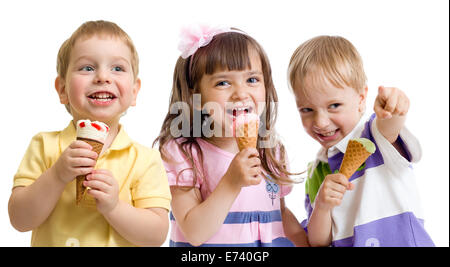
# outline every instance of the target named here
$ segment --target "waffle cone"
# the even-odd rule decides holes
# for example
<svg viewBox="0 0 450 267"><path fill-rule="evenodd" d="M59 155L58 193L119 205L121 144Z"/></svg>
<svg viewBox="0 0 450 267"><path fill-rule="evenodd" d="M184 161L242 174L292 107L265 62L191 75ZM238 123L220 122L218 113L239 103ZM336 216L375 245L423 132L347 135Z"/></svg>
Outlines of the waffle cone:
<svg viewBox="0 0 450 267"><path fill-rule="evenodd" d="M236 138L239 149L241 151L244 149L252 147L255 148L257 146L259 122L255 120L241 125L236 130Z"/></svg>
<svg viewBox="0 0 450 267"><path fill-rule="evenodd" d="M371 155L359 141L350 140L347 146L346 152L340 167L339 172L345 175L349 179L356 171L367 159Z"/></svg>
<svg viewBox="0 0 450 267"><path fill-rule="evenodd" d="M87 189L83 184L86 178L86 175L81 175L76 177L76 204L79 205L84 197L87 191ZM77 140L81 140L87 143L92 146L92 150L98 154L99 156L101 152L103 147L103 143L90 139L77 137Z"/></svg>

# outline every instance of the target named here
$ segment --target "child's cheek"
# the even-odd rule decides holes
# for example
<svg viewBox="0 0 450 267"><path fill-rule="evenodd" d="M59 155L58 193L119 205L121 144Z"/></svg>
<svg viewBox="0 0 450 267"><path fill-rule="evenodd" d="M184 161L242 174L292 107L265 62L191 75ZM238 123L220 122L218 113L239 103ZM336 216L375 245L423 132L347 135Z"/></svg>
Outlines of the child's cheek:
<svg viewBox="0 0 450 267"><path fill-rule="evenodd" d="M314 139L316 139L316 136L313 130L313 123L312 119L308 118L303 118L302 116L302 122L303 128L307 133L309 135Z"/></svg>
<svg viewBox="0 0 450 267"><path fill-rule="evenodd" d="M313 119L307 118L302 116L301 119L303 127L305 130L306 131L311 135L313 125L312 120Z"/></svg>
<svg viewBox="0 0 450 267"><path fill-rule="evenodd" d="M86 82L82 79L77 79L75 78L70 81L70 82L68 90L69 90L69 94L72 99L78 99L83 96L85 95Z"/></svg>
<svg viewBox="0 0 450 267"><path fill-rule="evenodd" d="M350 133L357 124L359 120L359 114L358 114L354 112L350 112L352 113L340 114L336 115L335 119L334 120L337 127L340 128L342 135L345 136Z"/></svg>

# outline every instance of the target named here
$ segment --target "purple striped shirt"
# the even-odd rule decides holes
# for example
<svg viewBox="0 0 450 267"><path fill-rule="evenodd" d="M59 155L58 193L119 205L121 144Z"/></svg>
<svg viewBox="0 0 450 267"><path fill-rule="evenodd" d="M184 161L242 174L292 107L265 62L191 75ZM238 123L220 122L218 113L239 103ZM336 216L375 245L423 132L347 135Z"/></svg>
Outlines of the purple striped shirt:
<svg viewBox="0 0 450 267"><path fill-rule="evenodd" d="M324 169L324 164L328 164L330 173L334 173L340 167L348 141L353 138L360 137L370 139L376 146L376 151L365 161L365 166L353 174L349 179L355 186L353 190L346 192L340 205L333 208L331 214L333 222L332 227L332 246L434 246L433 242L425 230L423 216L411 163L419 161L421 156L421 148L419 143L413 135L405 128L400 131L399 140L408 154L406 159L381 135L377 128L375 113L367 122L361 121L349 135L327 151L321 149L318 154L318 158L308 171L308 179L305 192L306 196L305 205L309 217L314 207L314 197L324 177L319 177L327 174L318 168ZM301 223L306 228L307 220Z"/></svg>

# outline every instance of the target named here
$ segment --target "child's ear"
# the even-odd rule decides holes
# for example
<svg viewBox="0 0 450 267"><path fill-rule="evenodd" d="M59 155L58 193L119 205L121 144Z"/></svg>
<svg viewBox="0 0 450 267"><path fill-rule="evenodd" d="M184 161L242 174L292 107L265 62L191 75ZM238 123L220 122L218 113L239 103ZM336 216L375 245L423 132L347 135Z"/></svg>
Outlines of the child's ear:
<svg viewBox="0 0 450 267"><path fill-rule="evenodd" d="M359 109L358 109L361 114L363 114L365 111L367 95L368 91L368 88L367 85L359 95L360 99L359 105Z"/></svg>
<svg viewBox="0 0 450 267"><path fill-rule="evenodd" d="M136 106L136 102L137 96L140 90L141 86L141 80L138 78L137 78L134 83L133 90L132 89L133 99L131 105L132 106Z"/></svg>
<svg viewBox="0 0 450 267"><path fill-rule="evenodd" d="M57 92L60 99L60 103L66 105L69 103L67 94L65 86L65 82L60 76L57 76L56 80L55 78L55 88Z"/></svg>

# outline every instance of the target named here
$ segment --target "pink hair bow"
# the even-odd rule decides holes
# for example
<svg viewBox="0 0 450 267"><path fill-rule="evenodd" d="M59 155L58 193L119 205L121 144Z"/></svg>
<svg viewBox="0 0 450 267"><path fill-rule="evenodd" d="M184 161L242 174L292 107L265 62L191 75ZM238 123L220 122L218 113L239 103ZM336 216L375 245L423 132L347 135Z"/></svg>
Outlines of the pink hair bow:
<svg viewBox="0 0 450 267"><path fill-rule="evenodd" d="M180 42L177 48L182 52L181 57L185 59L194 54L199 48L207 45L212 39L215 35L226 32L230 32L230 28L222 27L215 27L204 25L199 25L195 26L185 27L181 30L180 38Z"/></svg>

